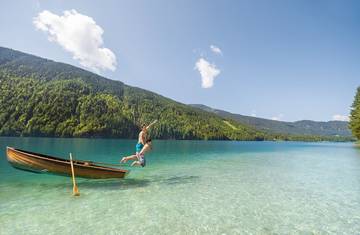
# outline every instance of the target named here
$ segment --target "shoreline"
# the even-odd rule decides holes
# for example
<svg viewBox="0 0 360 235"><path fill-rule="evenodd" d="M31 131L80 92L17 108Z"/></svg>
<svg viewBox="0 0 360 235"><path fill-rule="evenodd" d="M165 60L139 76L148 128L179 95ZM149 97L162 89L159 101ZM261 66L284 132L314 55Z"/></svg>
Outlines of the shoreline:
<svg viewBox="0 0 360 235"><path fill-rule="evenodd" d="M170 141L217 141L238 142L303 142L314 143L319 142L340 143L355 143L355 146L360 148L360 141L354 140L356 139L346 140L310 140L302 139L304 140L298 139L300 140L278 139L271 139L255 140L257 139L249 140L241 140L219 139L164 139L158 138L160 139L155 139L153 140ZM95 139L117 140L132 140L136 141L138 139L136 138L128 138L118 137L120 138L112 137L67 137L45 136L10 136L0 135L0 138L38 138L59 139L92 139L97 140ZM318 137L321 138L328 138L326 137ZM350 137L342 137L345 138L352 138Z"/></svg>

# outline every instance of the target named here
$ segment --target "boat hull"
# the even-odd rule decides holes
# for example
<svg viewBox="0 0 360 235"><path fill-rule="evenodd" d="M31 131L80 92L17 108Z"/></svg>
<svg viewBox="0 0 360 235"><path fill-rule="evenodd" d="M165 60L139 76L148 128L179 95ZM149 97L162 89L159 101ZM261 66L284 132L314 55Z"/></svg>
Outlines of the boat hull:
<svg viewBox="0 0 360 235"><path fill-rule="evenodd" d="M67 176L71 176L71 166L69 160L59 158L31 152L26 151L9 147L7 147L7 159L10 164L15 168L36 173L49 173L59 175ZM75 173L76 177L96 179L119 178L124 178L129 171L128 170L106 167L98 165L96 163L84 161L76 161L73 161Z"/></svg>

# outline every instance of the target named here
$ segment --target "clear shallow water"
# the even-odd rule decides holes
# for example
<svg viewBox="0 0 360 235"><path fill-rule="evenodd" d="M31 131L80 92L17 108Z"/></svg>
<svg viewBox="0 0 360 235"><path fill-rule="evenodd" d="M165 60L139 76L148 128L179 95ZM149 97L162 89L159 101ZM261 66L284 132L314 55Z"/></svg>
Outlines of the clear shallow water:
<svg viewBox="0 0 360 235"><path fill-rule="evenodd" d="M147 156L147 167L133 169L126 180L95 180L77 179L81 195L77 198L71 196L72 188L70 178L50 175L40 175L14 170L5 160L5 146L12 146L38 152L64 157L71 151L76 158L115 163L125 154L133 153L135 140L69 139L30 138L10 138L0 137L0 234L340 234L360 234L360 150L354 147L352 143L250 142L194 141L154 141L154 151Z"/></svg>

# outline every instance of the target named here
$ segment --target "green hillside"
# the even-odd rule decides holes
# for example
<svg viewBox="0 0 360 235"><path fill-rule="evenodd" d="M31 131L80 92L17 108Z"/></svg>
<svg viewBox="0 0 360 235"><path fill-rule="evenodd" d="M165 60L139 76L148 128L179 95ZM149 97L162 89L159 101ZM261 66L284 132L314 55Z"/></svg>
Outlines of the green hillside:
<svg viewBox="0 0 360 235"><path fill-rule="evenodd" d="M210 113L196 109L148 91L138 88L128 86L121 82L108 79L82 69L69 65L52 61L9 49L0 47L0 135L15 136L81 137L111 137L136 138L141 123L148 123L155 119L159 120L158 124L152 129L151 134L153 138L175 139L213 139L236 140L260 140L271 138L262 132L230 119L222 118Z"/></svg>
<svg viewBox="0 0 360 235"><path fill-rule="evenodd" d="M313 141L330 140L338 141L351 140L351 137L340 137L312 135L290 135L286 133L271 133L255 128L232 117L220 116L216 113L203 110L180 103L146 90L126 85L119 81L111 80L90 72L67 64L56 62L6 48L0 47L0 135L7 136L36 136L59 137L79 137L136 138L141 125L156 119L160 120L151 131L152 138L169 139L238 140L300 140Z"/></svg>
<svg viewBox="0 0 360 235"><path fill-rule="evenodd" d="M279 133L291 135L306 135L329 136L338 136L351 137L351 132L348 126L350 123L343 121L336 121L320 122L307 120L303 120L294 122L288 122L272 120L261 118L235 114L221 110L215 109L204 105L198 104L192 104L191 106L210 112L214 113L224 118L230 118L244 124L248 125L265 132L274 133Z"/></svg>

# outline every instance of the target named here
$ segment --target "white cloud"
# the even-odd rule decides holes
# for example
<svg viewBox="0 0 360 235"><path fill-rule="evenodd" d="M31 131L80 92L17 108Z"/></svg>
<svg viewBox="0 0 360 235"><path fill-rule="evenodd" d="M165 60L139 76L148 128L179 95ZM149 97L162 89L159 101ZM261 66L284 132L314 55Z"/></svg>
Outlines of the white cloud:
<svg viewBox="0 0 360 235"><path fill-rule="evenodd" d="M222 55L222 52L220 48L214 45L210 45L210 47L211 51L215 53L216 54Z"/></svg>
<svg viewBox="0 0 360 235"><path fill-rule="evenodd" d="M251 114L249 114L253 117L257 117L257 115L256 110L252 110Z"/></svg>
<svg viewBox="0 0 360 235"><path fill-rule="evenodd" d="M202 87L205 88L210 88L213 86L213 82L215 78L219 75L221 71L218 69L217 69L215 64L212 64L203 58L201 58L196 62L195 66L195 70L196 68L200 73L202 80Z"/></svg>
<svg viewBox="0 0 360 235"><path fill-rule="evenodd" d="M116 68L116 56L110 49L103 47L103 40L102 35L104 31L91 17L78 13L76 10L64 11L63 15L57 15L49 11L44 10L33 19L33 23L37 29L41 30L47 33L49 41L57 43L67 51L72 53L74 59L78 61L83 66L91 69L96 72L108 69L114 71Z"/></svg>
<svg viewBox="0 0 360 235"><path fill-rule="evenodd" d="M333 114L332 120L341 121L349 121L349 116L337 114L335 114L334 116Z"/></svg>
<svg viewBox="0 0 360 235"><path fill-rule="evenodd" d="M271 118L273 120L278 121L283 120L281 119L285 116L282 114L280 114Z"/></svg>

